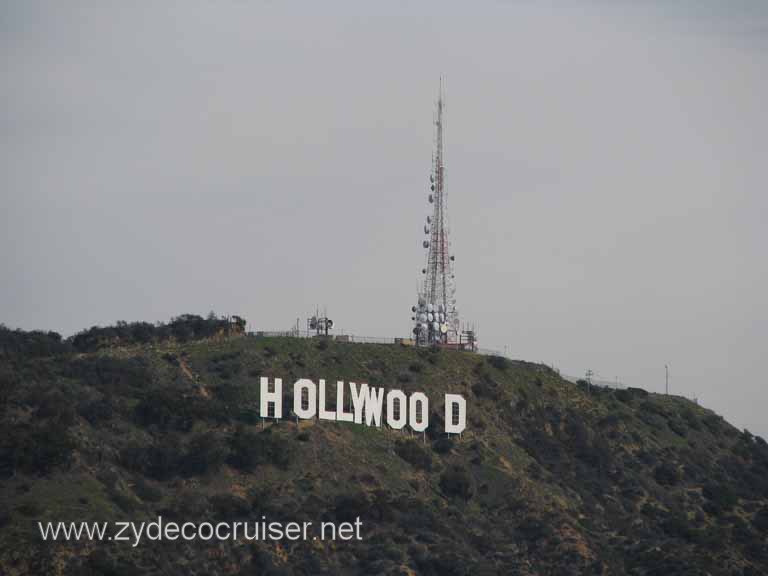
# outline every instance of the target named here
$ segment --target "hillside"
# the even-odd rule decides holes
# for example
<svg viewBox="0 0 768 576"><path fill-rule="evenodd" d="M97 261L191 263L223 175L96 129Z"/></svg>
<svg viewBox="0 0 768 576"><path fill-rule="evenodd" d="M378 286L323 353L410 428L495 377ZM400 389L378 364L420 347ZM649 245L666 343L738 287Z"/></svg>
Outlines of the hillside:
<svg viewBox="0 0 768 576"><path fill-rule="evenodd" d="M768 575L768 446L764 440L733 428L719 416L683 398L631 390L591 389L567 382L545 366L464 352L346 343L322 339L256 338L225 330L162 332L145 324L143 338L126 340L118 330L108 338L81 337L64 341L53 334L0 330L0 574L205 574L644 575ZM285 420L263 423L259 415L259 376L282 377L287 397L296 378L355 381L429 395L431 415L426 437L347 423ZM200 541L84 542L42 542L37 521L154 520L159 516L181 522L268 518L288 520L363 520L362 541L265 543ZM444 392L461 393L467 400L467 430L458 438L443 434L441 398Z"/></svg>

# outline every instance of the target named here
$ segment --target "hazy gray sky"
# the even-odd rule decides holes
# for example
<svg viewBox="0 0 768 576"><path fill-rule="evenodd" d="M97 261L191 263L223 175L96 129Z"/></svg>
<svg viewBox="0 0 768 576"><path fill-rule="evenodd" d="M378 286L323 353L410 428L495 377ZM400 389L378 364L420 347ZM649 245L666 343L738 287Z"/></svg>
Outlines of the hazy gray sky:
<svg viewBox="0 0 768 576"><path fill-rule="evenodd" d="M596 2L397 3L121 2L2 2L0 10L0 212L2 216L0 322L13 327L52 329L65 333L118 320L164 320L184 312L242 313L255 329L284 329L322 304L344 332L374 336L407 335L424 253L421 247L432 143L432 113L440 74L447 76L447 185L460 317L477 323L482 346L509 350L513 357L546 362L578 376L590 367L604 377L663 391L665 362L670 364L672 389L722 413L736 425L768 437L766 367L768 347L767 188L768 176L768 2Z"/></svg>

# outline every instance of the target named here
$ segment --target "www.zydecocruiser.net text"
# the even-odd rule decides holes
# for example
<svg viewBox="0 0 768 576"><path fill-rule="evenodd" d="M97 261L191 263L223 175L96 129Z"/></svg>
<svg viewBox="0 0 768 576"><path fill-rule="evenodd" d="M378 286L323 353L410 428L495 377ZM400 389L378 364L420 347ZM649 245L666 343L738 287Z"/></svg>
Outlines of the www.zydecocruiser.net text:
<svg viewBox="0 0 768 576"><path fill-rule="evenodd" d="M337 541L362 540L362 522L358 516L354 522L285 522L269 521L266 517L253 521L213 522L181 522L165 521L160 515L155 521L145 522L37 522L42 541L106 541L129 542L134 548L144 540L155 541L195 540L210 541L246 540L251 541L267 541L328 540Z"/></svg>

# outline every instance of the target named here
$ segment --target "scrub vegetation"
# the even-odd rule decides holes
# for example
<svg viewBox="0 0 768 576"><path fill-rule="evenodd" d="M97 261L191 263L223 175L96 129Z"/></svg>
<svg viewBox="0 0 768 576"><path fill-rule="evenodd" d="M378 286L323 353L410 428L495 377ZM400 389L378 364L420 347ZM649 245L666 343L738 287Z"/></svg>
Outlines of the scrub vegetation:
<svg viewBox="0 0 768 576"><path fill-rule="evenodd" d="M764 440L730 425L719 416L683 398L653 394L639 389L615 390L569 384L547 366L455 351L425 350L399 345L353 344L324 339L260 338L245 336L237 321L187 315L162 325L138 323L91 329L66 340L56 334L0 329L0 574L19 574L249 574L598 575L755 575L768 573L768 446ZM181 521L257 520L263 517L283 521L363 520L362 542L143 542L135 548L123 542L41 542L37 521L153 521L158 517ZM286 417L292 408L292 383L300 377L358 382L428 394L431 424L424 434ZM285 419L277 422L260 418L259 376L283 378ZM443 394L460 393L467 399L467 430L459 437L444 434Z"/></svg>

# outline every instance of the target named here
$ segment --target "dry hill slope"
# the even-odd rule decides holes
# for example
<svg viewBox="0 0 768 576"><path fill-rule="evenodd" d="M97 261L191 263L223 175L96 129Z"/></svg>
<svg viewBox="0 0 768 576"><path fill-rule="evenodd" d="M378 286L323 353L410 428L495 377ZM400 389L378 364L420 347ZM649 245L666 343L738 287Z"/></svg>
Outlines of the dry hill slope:
<svg viewBox="0 0 768 576"><path fill-rule="evenodd" d="M55 336L2 330L0 342L0 391L3 438L0 447L0 574L456 574L755 575L768 573L768 444L734 428L717 415L686 400L631 390L583 389L543 366L468 353L285 338L221 337L196 340L197 332L169 339L59 341ZM426 437L344 423L287 420L263 426L257 410L260 375L283 378L288 403L292 382L299 377L338 379L428 393L432 415ZM37 521L155 520L159 514L166 520L201 521L268 519L306 521L363 519L362 541L289 543L145 541L135 547L126 542L41 542ZM444 437L441 400L444 392L462 393L468 401L468 430L459 438Z"/></svg>

